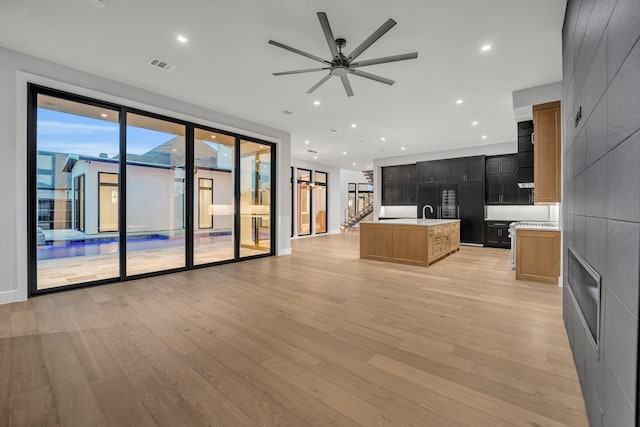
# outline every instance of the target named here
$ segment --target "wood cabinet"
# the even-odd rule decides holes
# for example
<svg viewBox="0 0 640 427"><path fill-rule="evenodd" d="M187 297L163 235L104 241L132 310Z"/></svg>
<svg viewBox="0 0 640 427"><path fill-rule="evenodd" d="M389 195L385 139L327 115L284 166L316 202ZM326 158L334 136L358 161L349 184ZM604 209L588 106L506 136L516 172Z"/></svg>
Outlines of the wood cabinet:
<svg viewBox="0 0 640 427"><path fill-rule="evenodd" d="M520 280L552 284L557 284L560 272L560 231L521 230L519 228L516 232L516 280Z"/></svg>
<svg viewBox="0 0 640 427"><path fill-rule="evenodd" d="M456 251L459 249L459 222L455 222L428 226L378 222L363 222L360 226L360 258L426 267Z"/></svg>
<svg viewBox="0 0 640 427"><path fill-rule="evenodd" d="M534 178L535 188L534 197L535 203L559 203L561 199L561 120L560 101L533 106L534 140Z"/></svg>
<svg viewBox="0 0 640 427"><path fill-rule="evenodd" d="M416 205L416 199L417 170L415 164L397 166L383 167L381 180L382 186L382 205Z"/></svg>

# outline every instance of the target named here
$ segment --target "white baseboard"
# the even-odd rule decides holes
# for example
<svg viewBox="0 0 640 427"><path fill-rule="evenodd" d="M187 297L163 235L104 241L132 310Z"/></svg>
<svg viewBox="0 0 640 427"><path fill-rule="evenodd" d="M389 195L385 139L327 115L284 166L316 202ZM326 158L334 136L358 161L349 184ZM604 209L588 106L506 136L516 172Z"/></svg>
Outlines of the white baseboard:
<svg viewBox="0 0 640 427"><path fill-rule="evenodd" d="M12 291L8 291L0 292L0 304L6 304L24 300L27 300L25 299L20 299L18 298L18 294L16 290L10 290Z"/></svg>

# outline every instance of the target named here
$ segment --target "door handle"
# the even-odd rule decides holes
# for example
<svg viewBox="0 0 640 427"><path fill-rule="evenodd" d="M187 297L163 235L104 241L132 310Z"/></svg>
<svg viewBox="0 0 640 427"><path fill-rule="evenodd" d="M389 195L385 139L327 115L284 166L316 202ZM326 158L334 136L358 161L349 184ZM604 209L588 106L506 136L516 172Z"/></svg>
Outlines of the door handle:
<svg viewBox="0 0 640 427"><path fill-rule="evenodd" d="M457 207L457 213L456 218L458 219L460 218L459 209L459 204Z"/></svg>
<svg viewBox="0 0 640 427"><path fill-rule="evenodd" d="M531 136L531 143L532 145L535 144L535 133L532 133Z"/></svg>

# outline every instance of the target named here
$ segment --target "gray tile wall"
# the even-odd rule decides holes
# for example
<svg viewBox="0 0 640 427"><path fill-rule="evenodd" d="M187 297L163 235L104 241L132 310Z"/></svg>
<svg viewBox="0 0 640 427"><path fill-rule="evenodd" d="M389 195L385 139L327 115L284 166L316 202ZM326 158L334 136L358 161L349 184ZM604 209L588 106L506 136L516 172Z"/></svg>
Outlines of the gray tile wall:
<svg viewBox="0 0 640 427"><path fill-rule="evenodd" d="M563 217L566 261L568 244L572 245L602 277L601 336L599 352L595 351L578 314L578 309L569 296L565 277L563 315L576 367L581 383L591 426L627 427L638 423L637 401L638 371L638 324L640 272L640 3L636 0L568 0L562 37L563 49L563 176L564 180ZM582 120L574 127L574 119L579 107L582 107Z"/></svg>

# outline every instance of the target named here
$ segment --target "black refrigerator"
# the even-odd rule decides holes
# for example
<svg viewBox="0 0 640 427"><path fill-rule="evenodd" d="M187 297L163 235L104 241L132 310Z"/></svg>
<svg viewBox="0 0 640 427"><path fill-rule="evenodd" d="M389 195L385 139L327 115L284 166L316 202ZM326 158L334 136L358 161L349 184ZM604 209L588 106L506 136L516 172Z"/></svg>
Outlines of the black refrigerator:
<svg viewBox="0 0 640 427"><path fill-rule="evenodd" d="M430 183L417 183L417 214L418 218L424 217L428 219L460 219L460 241L466 243L484 244L484 190L482 182L468 181L467 182L442 184ZM431 211L426 205L433 207L433 214Z"/></svg>

